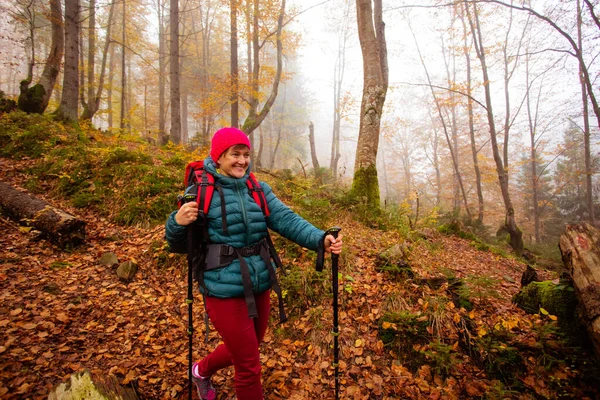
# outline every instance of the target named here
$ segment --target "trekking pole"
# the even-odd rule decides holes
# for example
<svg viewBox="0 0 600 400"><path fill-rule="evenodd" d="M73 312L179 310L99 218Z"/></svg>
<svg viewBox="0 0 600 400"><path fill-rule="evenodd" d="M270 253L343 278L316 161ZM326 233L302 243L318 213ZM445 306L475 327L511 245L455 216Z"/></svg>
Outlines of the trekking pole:
<svg viewBox="0 0 600 400"><path fill-rule="evenodd" d="M333 327L332 334L334 342L334 362L333 364L334 368L335 390L335 399L339 399L339 354L338 339L339 335L338 322L338 265L339 255L337 254L331 253L332 269L332 279L333 301ZM339 227L335 227L328 230L327 233L330 234L337 239L338 235L341 230Z"/></svg>
<svg viewBox="0 0 600 400"><path fill-rule="evenodd" d="M189 343L188 362L188 400L192 400L192 376L193 354L193 322L192 320L193 310L192 306L193 302L193 272L194 242L194 230L191 224L187 226L187 249L188 271L188 287L186 303L188 304L188 339Z"/></svg>

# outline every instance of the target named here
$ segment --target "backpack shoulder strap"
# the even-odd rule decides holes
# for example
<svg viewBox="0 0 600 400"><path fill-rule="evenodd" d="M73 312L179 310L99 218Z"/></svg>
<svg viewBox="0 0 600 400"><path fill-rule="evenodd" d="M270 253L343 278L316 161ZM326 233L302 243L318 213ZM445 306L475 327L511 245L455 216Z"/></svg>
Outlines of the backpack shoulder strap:
<svg viewBox="0 0 600 400"><path fill-rule="evenodd" d="M246 183L253 198L256 203L260 206L263 213L267 218L270 214L270 211L268 207L265 195L263 190L258 181L253 173L250 173Z"/></svg>
<svg viewBox="0 0 600 400"><path fill-rule="evenodd" d="M195 177L197 184L198 189L196 201L197 201L199 208L204 214L204 215L208 214L209 209L212 198L214 193L215 187L215 183L214 176L206 171L204 168L194 171Z"/></svg>

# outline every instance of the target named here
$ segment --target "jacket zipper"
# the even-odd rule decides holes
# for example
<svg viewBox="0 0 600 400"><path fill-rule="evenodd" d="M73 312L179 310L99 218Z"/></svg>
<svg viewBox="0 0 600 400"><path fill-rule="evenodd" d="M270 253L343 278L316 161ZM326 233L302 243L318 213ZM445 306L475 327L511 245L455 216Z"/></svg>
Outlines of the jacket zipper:
<svg viewBox="0 0 600 400"><path fill-rule="evenodd" d="M249 245L248 241L250 237L250 226L247 211L245 205L243 191L246 187L245 181L242 185L240 180L236 180L236 190L239 202L241 206L242 213L243 219L246 229L246 236L245 245L247 246ZM259 291L259 279L257 269L252 265L253 269L254 280L253 287L254 291ZM247 262L249 267L253 263ZM243 188L240 191L240 185ZM247 258L250 260L250 257Z"/></svg>

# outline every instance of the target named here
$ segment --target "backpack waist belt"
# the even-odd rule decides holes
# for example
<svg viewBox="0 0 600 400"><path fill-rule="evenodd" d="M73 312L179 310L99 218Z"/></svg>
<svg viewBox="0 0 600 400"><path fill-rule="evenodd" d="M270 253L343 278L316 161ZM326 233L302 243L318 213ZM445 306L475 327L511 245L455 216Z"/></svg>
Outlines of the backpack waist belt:
<svg viewBox="0 0 600 400"><path fill-rule="evenodd" d="M216 269L230 264L233 260L237 259L238 254L245 258L254 255L260 255L262 247L266 244L264 239L252 246L238 248L224 244L210 244L207 246L206 259L205 258L206 266L206 270Z"/></svg>
<svg viewBox="0 0 600 400"><path fill-rule="evenodd" d="M278 297L280 318L280 322L284 323L287 319L284 309L282 293L271 258L270 243L267 239L263 239L254 245L238 248L224 244L208 244L207 247L205 261L205 270L210 270L220 268L228 265L236 259L239 260L244 291L244 295L248 309L249 318L254 318L258 316L249 269L245 258L254 255L260 255L264 263L268 270L271 284ZM278 258L275 261L278 267L282 267Z"/></svg>

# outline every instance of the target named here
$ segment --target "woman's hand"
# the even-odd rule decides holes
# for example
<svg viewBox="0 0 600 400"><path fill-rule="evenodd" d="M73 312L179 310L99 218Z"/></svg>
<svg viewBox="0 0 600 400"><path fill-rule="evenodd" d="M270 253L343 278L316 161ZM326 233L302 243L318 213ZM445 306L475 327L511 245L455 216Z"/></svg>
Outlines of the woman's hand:
<svg viewBox="0 0 600 400"><path fill-rule="evenodd" d="M198 204L194 201L184 203L178 211L175 216L175 221L181 226L186 226L197 220L198 216Z"/></svg>
<svg viewBox="0 0 600 400"><path fill-rule="evenodd" d="M342 250L342 246L343 242L342 239L342 235L339 235L337 239L332 235L330 234L325 237L324 242L324 247L326 252L337 254L340 254Z"/></svg>

